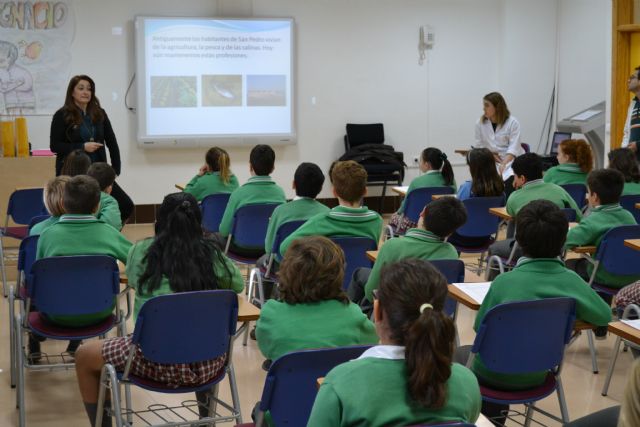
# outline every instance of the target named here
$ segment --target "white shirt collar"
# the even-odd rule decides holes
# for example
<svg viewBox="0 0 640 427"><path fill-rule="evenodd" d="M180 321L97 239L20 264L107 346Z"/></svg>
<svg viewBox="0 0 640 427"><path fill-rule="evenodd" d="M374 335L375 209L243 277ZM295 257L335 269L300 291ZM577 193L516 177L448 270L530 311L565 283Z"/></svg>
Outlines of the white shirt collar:
<svg viewBox="0 0 640 427"><path fill-rule="evenodd" d="M365 351L358 359L371 358L378 358L385 359L398 360L405 359L405 346L385 345L377 345Z"/></svg>

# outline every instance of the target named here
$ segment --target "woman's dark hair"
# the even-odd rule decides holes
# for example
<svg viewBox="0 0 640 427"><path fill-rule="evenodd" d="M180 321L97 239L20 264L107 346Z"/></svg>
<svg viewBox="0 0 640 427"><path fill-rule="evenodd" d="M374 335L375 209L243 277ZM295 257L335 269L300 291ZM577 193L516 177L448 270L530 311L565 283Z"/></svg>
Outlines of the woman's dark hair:
<svg viewBox="0 0 640 427"><path fill-rule="evenodd" d="M228 153L224 149L217 147L212 147L206 152L205 160L212 172L218 172L220 177L224 184L229 184L231 175L230 166L230 161Z"/></svg>
<svg viewBox="0 0 640 427"><path fill-rule="evenodd" d="M74 150L66 156L61 170L61 175L67 175L72 177L78 175L86 175L91 165L91 159L84 151L84 150L78 149Z"/></svg>
<svg viewBox="0 0 640 427"><path fill-rule="evenodd" d="M204 237L201 222L201 213L196 200L191 194L181 192L167 195L159 209L155 228L156 234L144 258L147 267L139 279L138 294L149 294L159 288L161 280L166 276L173 292L182 292L217 289L219 286L213 266L215 260L216 268L225 268L226 279L230 281L232 274L226 266L226 261L220 248L211 240Z"/></svg>
<svg viewBox="0 0 640 427"><path fill-rule="evenodd" d="M425 260L407 259L394 263L385 265L381 271L378 295L379 304L388 325L394 343L405 346L405 357L407 368L409 395L422 406L436 409L444 406L447 398L447 389L446 384L451 374L451 370L455 331L454 324L450 317L443 312L444 305L448 290L446 280L440 272Z"/></svg>
<svg viewBox="0 0 640 427"><path fill-rule="evenodd" d="M635 153L631 150L627 148L617 148L608 153L609 163L609 168L618 170L623 174L626 182L633 182L637 183L640 182L640 170L637 163Z"/></svg>
<svg viewBox="0 0 640 427"><path fill-rule="evenodd" d="M280 280L279 287L281 299L288 304L309 303L335 299L344 303L349 304L348 297L342 288L345 261L342 249L326 237L320 236L312 236L294 240L287 250L282 261L278 274Z"/></svg>
<svg viewBox="0 0 640 427"><path fill-rule="evenodd" d="M440 150L436 148L430 147L422 151L421 156L423 162L429 163L432 169L440 171L444 179L445 185L449 186L453 185L454 181L454 174L450 163L447 159L447 155Z"/></svg>
<svg viewBox="0 0 640 427"><path fill-rule="evenodd" d="M82 124L82 110L76 105L72 96L75 88L80 81L86 81L89 83L91 92L91 98L86 108L86 112L91 118L92 123L99 123L104 119L104 115L98 99L95 95L95 83L88 75L75 75L69 82L66 94L64 109L64 116L65 122L77 125Z"/></svg>
<svg viewBox="0 0 640 427"><path fill-rule="evenodd" d="M467 157L467 163L469 167L472 179L472 184L471 191L475 197L494 197L501 196L504 191L504 183L497 171L494 157L491 151L486 148L477 148L468 152Z"/></svg>
<svg viewBox="0 0 640 427"><path fill-rule="evenodd" d="M500 125L504 125L504 124L510 116L510 112L507 106L506 102L504 98L500 93L496 92L491 92L483 97L483 101L487 101L493 105L495 109L495 115L496 123ZM485 122L489 119L483 115L481 117L481 122Z"/></svg>

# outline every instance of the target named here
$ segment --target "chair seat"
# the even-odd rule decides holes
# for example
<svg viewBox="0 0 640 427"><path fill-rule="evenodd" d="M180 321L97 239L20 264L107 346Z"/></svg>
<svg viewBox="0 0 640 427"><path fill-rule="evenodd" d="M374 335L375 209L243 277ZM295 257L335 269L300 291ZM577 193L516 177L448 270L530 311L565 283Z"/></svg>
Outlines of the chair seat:
<svg viewBox="0 0 640 427"><path fill-rule="evenodd" d="M112 329L116 321L116 317L112 315L103 321L97 324L84 327L74 328L57 325L53 324L49 321L39 312L30 312L28 316L28 323L30 328L39 335L55 339L81 339L94 337L107 332Z"/></svg>
<svg viewBox="0 0 640 427"><path fill-rule="evenodd" d="M228 251L226 255L228 258L235 262L245 264L256 264L259 258L249 257L244 256Z"/></svg>
<svg viewBox="0 0 640 427"><path fill-rule="evenodd" d="M243 424L238 424L234 426L236 427L254 427L255 425L255 423L245 423Z"/></svg>
<svg viewBox="0 0 640 427"><path fill-rule="evenodd" d="M483 252L487 251L490 246L494 243L495 243L495 239L491 236L486 242L486 243L481 245L475 246L468 246L458 245L454 243L452 243L456 248L459 252L471 253L478 252Z"/></svg>
<svg viewBox="0 0 640 427"><path fill-rule="evenodd" d="M129 382L147 390L164 393L174 393L174 394L208 390L214 385L223 379L225 375L225 369L221 369L219 374L210 381L204 384L195 386L185 386L176 388L168 386L167 384L146 378L130 374L128 380ZM122 380L123 372L117 372L118 380Z"/></svg>
<svg viewBox="0 0 640 427"><path fill-rule="evenodd" d="M538 400L550 394L555 391L557 383L554 374L548 373L543 384L534 388L525 390L509 391L493 389L489 387L480 385L480 389L483 399L513 403L518 403L529 402L533 400Z"/></svg>
<svg viewBox="0 0 640 427"><path fill-rule="evenodd" d="M619 292L621 288L614 288L606 286L601 284L593 283L592 288L597 292L603 293L608 295L612 295L614 296Z"/></svg>
<svg viewBox="0 0 640 427"><path fill-rule="evenodd" d="M0 233L4 236L22 240L28 236L28 226L15 226L11 227L4 227L0 228Z"/></svg>

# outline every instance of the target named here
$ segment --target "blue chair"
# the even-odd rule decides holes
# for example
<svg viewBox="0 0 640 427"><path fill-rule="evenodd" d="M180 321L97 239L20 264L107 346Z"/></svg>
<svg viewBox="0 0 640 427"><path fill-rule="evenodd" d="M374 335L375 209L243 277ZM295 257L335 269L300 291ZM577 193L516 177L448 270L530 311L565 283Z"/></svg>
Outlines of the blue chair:
<svg viewBox="0 0 640 427"><path fill-rule="evenodd" d="M533 410L539 411L563 424L569 422L569 417L561 381L560 374L565 348L571 340L575 318L575 300L568 298L552 298L543 300L514 302L497 305L487 312L478 329L467 365L471 367L475 356L479 355L487 369L494 372L506 374L520 374L544 371L548 372L543 384L526 390L504 391L481 385L480 390L484 401L501 404L526 404L525 425L529 425ZM558 395L561 414L561 419L553 415L534 407L535 402L544 398L555 391ZM526 331L526 333L515 333L515 331Z"/></svg>
<svg viewBox="0 0 640 427"><path fill-rule="evenodd" d="M43 258L34 262L31 269L31 277L27 282L27 295L24 318L18 312L14 322L16 342L15 351L17 374L17 400L19 411L19 427L25 427L24 369L51 370L66 370L75 368L73 359L61 354L61 363L52 363L53 356L43 354L46 363L33 364L25 354L24 343L24 336L27 331L53 340L81 340L104 335L113 328L117 328L119 335L125 334L124 317L119 308L117 297L119 290L120 276L116 260L110 257L101 255L86 255ZM113 308L115 304L116 312L97 324L84 327L66 327L49 322L46 315L57 316L77 316L97 313ZM37 311L29 311L32 305L37 307Z"/></svg>
<svg viewBox="0 0 640 427"><path fill-rule="evenodd" d="M371 239L364 237L340 236L330 236L329 238L341 248L344 252L346 265L344 275L343 284L342 286L345 291L348 287L354 271L358 268L364 267L368 268L372 268L373 262L369 260L366 254L367 251L372 251L377 249L377 242Z"/></svg>
<svg viewBox="0 0 640 427"><path fill-rule="evenodd" d="M184 426L189 424L185 417L199 413L198 403L193 401L170 408L164 405L152 405L147 410L133 411L128 392L124 412L121 406L120 385L124 384L127 391L132 384L149 391L164 393L181 393L204 392L208 394L209 418L191 421L195 423L230 421L242 422L236 381L232 363L232 341L235 333L238 313L238 299L235 293L229 290L214 290L164 295L150 299L141 308L134 330L128 360L124 371L118 372L111 363L104 365L101 376L96 425L100 425L107 391L111 390L111 407L116 426L131 425L133 413L144 420L144 414L155 415L154 406L160 412L169 410L174 414L181 413ZM130 364L138 346L150 362L165 364L192 363L215 359L226 354L226 360L221 373L207 383L197 386L183 386L176 388L135 375L130 372ZM217 398L219 384L228 373L233 404L228 405ZM219 405L229 412L229 416L221 416L216 409Z"/></svg>
<svg viewBox="0 0 640 427"><path fill-rule="evenodd" d="M232 222L231 231L227 239L225 250L225 254L234 261L243 264L255 264L259 257L246 257L230 251L232 243L237 246L245 248L260 249L264 252L264 243L268 227L269 220L278 203L266 203L262 204L251 204L242 206L235 211Z"/></svg>
<svg viewBox="0 0 640 427"><path fill-rule="evenodd" d="M202 224L205 231L212 233L219 231L219 226L223 216L230 197L230 193L216 193L205 197L201 202L200 207L202 214Z"/></svg>
<svg viewBox="0 0 640 427"><path fill-rule="evenodd" d="M568 222L576 222L577 216L577 214L575 210L571 208L563 208L560 210L564 213L566 218Z"/></svg>
<svg viewBox="0 0 640 427"><path fill-rule="evenodd" d="M432 264L445 278L449 284L454 283L464 283L465 275L465 266L463 261L459 259L452 260L450 259L445 259L441 260L429 260L428 262ZM455 320L457 309L457 302L453 299L447 296L444 307L444 312L450 316Z"/></svg>
<svg viewBox="0 0 640 427"><path fill-rule="evenodd" d="M607 396L608 390L619 353L620 347L623 340L620 336L617 336L613 349L613 356L610 361L607 375L601 392L602 396ZM625 309L620 319L636 319L640 318L640 307L635 304L629 304ZM631 347L637 350L640 350L640 346L624 339L625 347Z"/></svg>
<svg viewBox="0 0 640 427"><path fill-rule="evenodd" d="M336 366L359 357L369 346L348 347L313 350L306 350L287 354L279 358L272 363L268 372L259 406L259 411L256 418L255 426L259 427L264 425L264 413L268 410L275 426L306 426L317 392L317 379L326 376L328 372Z"/></svg>
<svg viewBox="0 0 640 427"><path fill-rule="evenodd" d="M40 215L33 217L29 223L28 228L29 233L33 227L34 226L39 223L48 219L52 215L47 214L45 215Z"/></svg>
<svg viewBox="0 0 640 427"><path fill-rule="evenodd" d="M4 227L0 227L0 269L2 270L3 294L6 298L8 294L8 290L5 266L5 258L4 237L22 240L28 235L28 226L32 218L46 213L43 198L43 188L29 188L27 189L17 189L11 195L8 203ZM9 226L10 219L17 225Z"/></svg>
<svg viewBox="0 0 640 427"><path fill-rule="evenodd" d="M625 195L620 197L620 205L625 209L632 213L637 223L640 223L640 209L635 208L636 204L640 203L640 195Z"/></svg>
<svg viewBox="0 0 640 427"><path fill-rule="evenodd" d="M418 223L419 216L425 206L431 202L433 195L438 195L453 194L454 192L453 188L446 186L441 187L428 187L415 189L408 193L406 197L403 214L414 222ZM393 226L389 225L386 228L386 234L390 239L399 234Z"/></svg>
<svg viewBox="0 0 640 427"><path fill-rule="evenodd" d="M467 423L461 422L457 422L453 421L453 422L438 423L432 424L424 424L409 426L412 427L476 427L476 425L474 424Z"/></svg>
<svg viewBox="0 0 640 427"><path fill-rule="evenodd" d="M586 197L587 189L586 185L582 184L563 184L565 185L560 185L574 200L579 208L582 209L586 204Z"/></svg>

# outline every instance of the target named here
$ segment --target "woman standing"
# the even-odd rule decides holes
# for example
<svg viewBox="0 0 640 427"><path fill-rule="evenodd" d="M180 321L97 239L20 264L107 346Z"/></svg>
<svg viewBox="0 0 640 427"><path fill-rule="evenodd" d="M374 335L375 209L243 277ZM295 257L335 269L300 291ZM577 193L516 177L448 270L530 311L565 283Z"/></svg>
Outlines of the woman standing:
<svg viewBox="0 0 640 427"><path fill-rule="evenodd" d="M95 82L87 75L78 75L71 78L67 90L64 106L55 113L52 120L50 135L50 150L57 154L56 165L56 175L60 175L65 158L73 151L77 149L84 150L93 162L107 162L106 146L110 152L111 165L119 176L121 169L120 154L116 138L106 113L100 106L99 100L95 95ZM117 200L121 214L123 225L133 212L133 202L117 183L114 183L111 195Z"/></svg>

